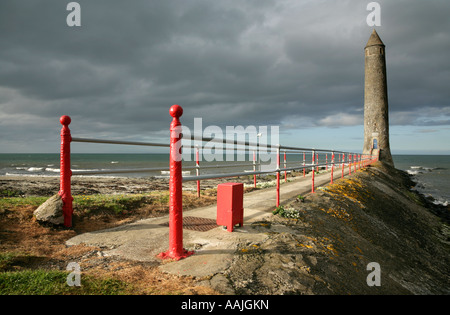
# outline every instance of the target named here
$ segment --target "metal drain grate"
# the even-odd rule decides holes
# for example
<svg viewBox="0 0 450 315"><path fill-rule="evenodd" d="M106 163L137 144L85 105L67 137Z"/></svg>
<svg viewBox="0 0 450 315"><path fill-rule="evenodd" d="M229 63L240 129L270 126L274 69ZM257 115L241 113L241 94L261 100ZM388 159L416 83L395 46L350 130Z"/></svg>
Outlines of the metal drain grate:
<svg viewBox="0 0 450 315"><path fill-rule="evenodd" d="M207 231L217 227L216 220L212 219L203 218L197 217L183 217L183 228L190 230L206 232ZM160 224L163 226L169 226L169 222L165 222L167 223Z"/></svg>

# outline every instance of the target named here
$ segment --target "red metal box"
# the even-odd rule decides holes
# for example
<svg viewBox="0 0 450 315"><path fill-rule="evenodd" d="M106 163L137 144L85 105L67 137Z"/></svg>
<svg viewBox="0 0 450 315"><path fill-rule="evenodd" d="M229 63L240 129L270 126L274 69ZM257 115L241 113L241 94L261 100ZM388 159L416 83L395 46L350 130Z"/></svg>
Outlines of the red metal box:
<svg viewBox="0 0 450 315"><path fill-rule="evenodd" d="M217 194L217 225L222 225L227 227L227 231L232 232L234 225L238 224L243 227L243 191L244 191L242 183L224 183L218 185Z"/></svg>

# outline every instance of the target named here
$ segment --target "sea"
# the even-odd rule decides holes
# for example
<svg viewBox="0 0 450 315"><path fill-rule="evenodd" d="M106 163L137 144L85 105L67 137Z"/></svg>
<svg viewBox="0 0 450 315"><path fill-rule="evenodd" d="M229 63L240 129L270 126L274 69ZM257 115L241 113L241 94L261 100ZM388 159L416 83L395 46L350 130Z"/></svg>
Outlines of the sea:
<svg viewBox="0 0 450 315"><path fill-rule="evenodd" d="M446 206L450 203L450 155L393 155L394 164L397 169L403 170L413 176L413 180L417 183L415 189L427 197L431 197L434 199L434 203Z"/></svg>
<svg viewBox="0 0 450 315"><path fill-rule="evenodd" d="M157 169L152 171L111 174L84 175L82 176L113 177L147 177L152 176L163 177L168 175L169 165L169 155L164 153L154 154L90 154L72 153L71 158L71 166L73 175L86 171L105 171L124 170ZM395 167L406 172L411 175L417 184L415 189L426 196L432 197L435 203L447 206L450 201L450 155L393 155ZM59 177L59 154L0 154L0 176L46 176ZM211 174L233 172L243 172L253 170L251 157L247 157L244 161L238 162L201 162L201 174ZM183 175L195 175L195 163L193 158L189 161L183 162ZM292 161L291 156L287 159Z"/></svg>

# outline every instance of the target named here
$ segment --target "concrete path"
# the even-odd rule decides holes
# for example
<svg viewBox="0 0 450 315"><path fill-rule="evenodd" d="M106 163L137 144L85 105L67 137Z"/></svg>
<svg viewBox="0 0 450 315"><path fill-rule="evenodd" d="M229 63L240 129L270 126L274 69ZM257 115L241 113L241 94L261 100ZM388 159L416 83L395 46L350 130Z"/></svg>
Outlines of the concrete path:
<svg viewBox="0 0 450 315"><path fill-rule="evenodd" d="M175 274L202 277L214 275L227 268L231 263L237 244L244 243L260 242L267 237L267 233L257 232L251 227L251 223L262 220L266 216L270 216L276 205L276 186L244 194L244 226L236 228L232 233L228 232L221 227L217 227L205 232L183 229L183 246L189 250L195 250L195 254L179 261L166 261L158 267L164 271ZM150 262L155 261L162 262L156 257L159 253L167 251L169 239L169 229L166 224L169 220L168 216L145 219L133 223L110 229L86 233L77 236L68 240L65 244L69 246L80 244L103 247L105 255L117 255L127 259ZM301 176L290 178L290 182L285 183L281 175L280 196L281 204L299 195L305 195L311 192L311 173L305 177ZM183 217L195 217L216 219L216 205L212 205L183 212ZM323 171L315 176L315 186L320 187L330 182L330 171ZM334 180L341 178L341 168L334 170ZM344 173L348 173L347 166ZM272 226L271 230L278 229ZM286 228L280 225L279 229Z"/></svg>

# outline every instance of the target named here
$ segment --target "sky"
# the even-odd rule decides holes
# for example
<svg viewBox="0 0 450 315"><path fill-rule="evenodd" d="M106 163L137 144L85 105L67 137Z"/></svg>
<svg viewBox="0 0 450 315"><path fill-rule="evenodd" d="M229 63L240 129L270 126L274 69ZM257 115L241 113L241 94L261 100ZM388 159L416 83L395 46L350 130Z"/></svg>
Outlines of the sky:
<svg viewBox="0 0 450 315"><path fill-rule="evenodd" d="M448 56L450 49L450 0L412 0L376 1L380 6L380 26L369 26L367 21L369 1L347 0L79 0L81 26L67 26L68 0L0 0L0 153L55 153L59 151L60 116L68 115L73 119L70 127L73 137L112 139L168 143L171 105L178 104L183 107L182 124L194 130L194 118L201 118L203 127L212 126L279 126L281 145L314 148L361 151L363 146L364 49L374 27L386 46L391 150L393 154L450 154L450 64ZM148 152L147 148L72 143L72 152Z"/></svg>

